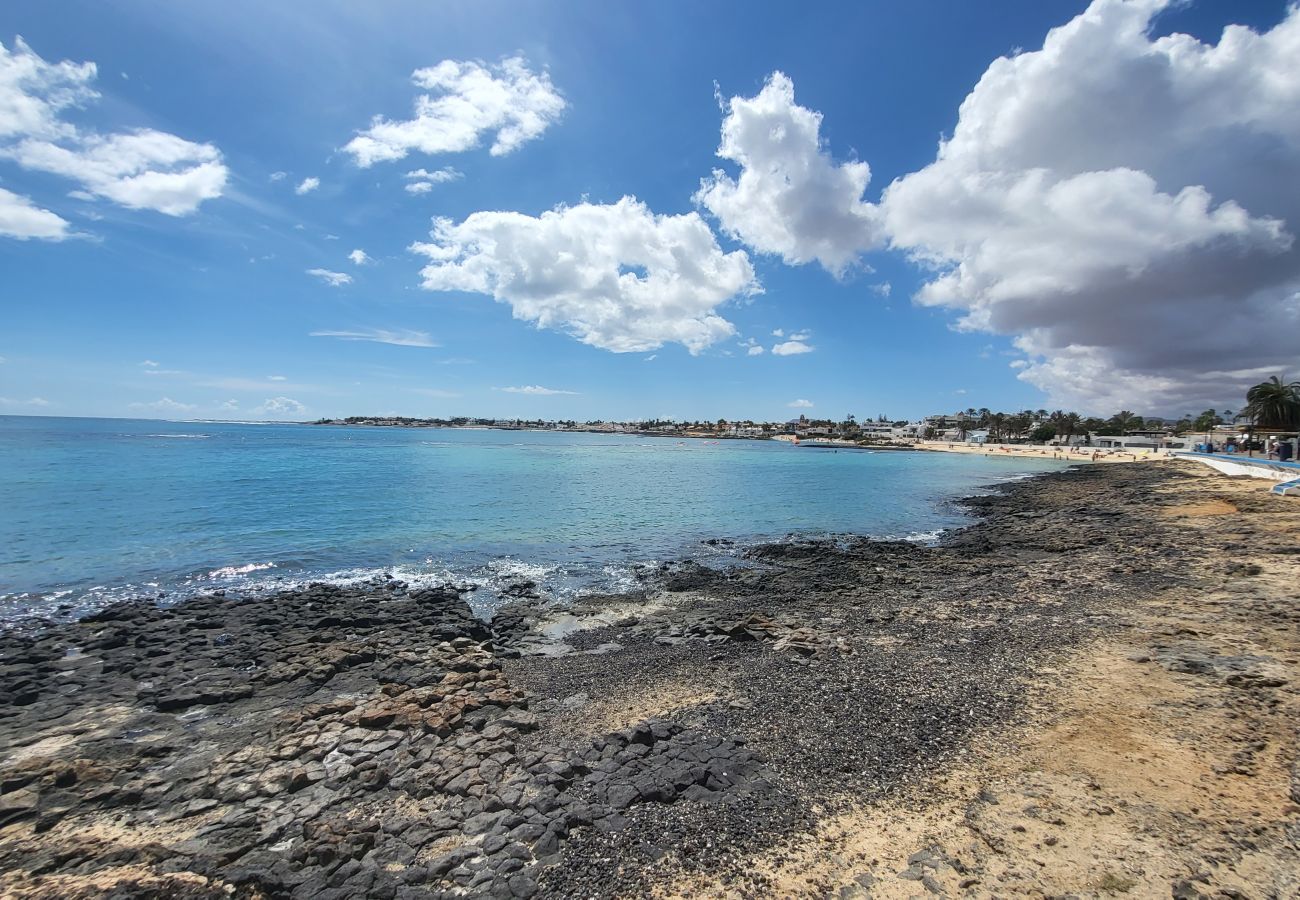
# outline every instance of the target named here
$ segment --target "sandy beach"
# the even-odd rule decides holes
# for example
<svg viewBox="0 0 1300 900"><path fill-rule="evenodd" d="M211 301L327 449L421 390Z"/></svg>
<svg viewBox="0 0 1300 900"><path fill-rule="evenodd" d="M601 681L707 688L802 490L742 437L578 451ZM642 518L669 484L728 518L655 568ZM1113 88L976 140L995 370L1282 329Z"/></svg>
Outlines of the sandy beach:
<svg viewBox="0 0 1300 900"><path fill-rule="evenodd" d="M918 450L982 455L1064 460L1072 462L1093 463L1141 462L1171 459L1171 453L1163 450L1123 450L1086 447L1053 447L1034 445L1002 444L979 444L933 441L920 441L915 445Z"/></svg>
<svg viewBox="0 0 1300 900"><path fill-rule="evenodd" d="M414 590L393 579L350 587L318 586L253 603L215 596L162 610L147 602L120 605L77 624L37 626L0 636L0 890L9 897L172 896L204 897L1027 896L1295 897L1300 890L1294 838L1300 825L1300 777L1295 726L1300 709L1300 613L1293 598L1300 573L1300 506L1187 463L1073 468L969 500L982 519L937 547L856 539L787 542L751 549L725 569L682 563L645 571L640 589L555 610L521 581L514 602L487 623L474 618L457 588Z"/></svg>

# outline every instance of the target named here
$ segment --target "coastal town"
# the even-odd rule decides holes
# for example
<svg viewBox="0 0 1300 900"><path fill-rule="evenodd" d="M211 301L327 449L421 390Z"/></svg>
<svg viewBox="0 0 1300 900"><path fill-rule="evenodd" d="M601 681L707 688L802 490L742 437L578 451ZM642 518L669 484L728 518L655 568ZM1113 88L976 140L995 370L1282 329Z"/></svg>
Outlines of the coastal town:
<svg viewBox="0 0 1300 900"><path fill-rule="evenodd" d="M1104 419L1065 411L1029 410L1008 413L972 408L910 420L881 415L860 419L852 413L839 420L801 416L780 423L749 420L683 421L656 419L618 421L596 420L591 421L464 417L422 418L399 416L355 416L314 421L314 425L422 428L464 428L626 434L644 436L701 439L785 440L813 446L856 447L875 449L938 449L932 445L964 445L962 449L978 449L984 446L1022 446L1095 449L1105 451L1165 451L1215 448L1267 453L1279 445L1293 444L1283 458L1295 458L1295 430L1290 427L1267 427L1267 418L1252 410L1249 404L1240 412L1210 410L1176 419L1142 416L1126 410Z"/></svg>

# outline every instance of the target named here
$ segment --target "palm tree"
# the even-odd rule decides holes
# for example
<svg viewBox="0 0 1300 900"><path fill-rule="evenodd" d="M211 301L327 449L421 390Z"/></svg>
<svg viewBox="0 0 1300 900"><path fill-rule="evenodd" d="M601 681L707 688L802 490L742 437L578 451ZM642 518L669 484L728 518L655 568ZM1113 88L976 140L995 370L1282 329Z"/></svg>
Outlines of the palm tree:
<svg viewBox="0 0 1300 900"><path fill-rule="evenodd" d="M1122 410L1114 415L1110 421L1113 426L1118 428L1122 433L1142 427L1142 418L1129 410Z"/></svg>
<svg viewBox="0 0 1300 900"><path fill-rule="evenodd" d="M1079 414L1074 412L1061 415L1057 423L1060 430L1068 445L1071 437L1076 433L1081 421Z"/></svg>
<svg viewBox="0 0 1300 900"><path fill-rule="evenodd" d="M1276 375L1250 388L1246 393L1247 405L1241 412L1249 417L1252 429L1259 426L1290 429L1300 425L1300 382L1285 383Z"/></svg>
<svg viewBox="0 0 1300 900"><path fill-rule="evenodd" d="M988 416L988 427L990 431L990 435L996 441L1000 442L1003 437L1005 425L1007 418L1006 414L1002 413L993 413Z"/></svg>

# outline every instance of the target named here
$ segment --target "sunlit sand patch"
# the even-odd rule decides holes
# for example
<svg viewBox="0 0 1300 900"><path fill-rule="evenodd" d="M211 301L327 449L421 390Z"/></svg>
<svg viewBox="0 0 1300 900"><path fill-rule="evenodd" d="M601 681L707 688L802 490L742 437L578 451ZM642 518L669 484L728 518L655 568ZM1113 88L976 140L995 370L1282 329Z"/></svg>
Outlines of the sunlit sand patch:
<svg viewBox="0 0 1300 900"><path fill-rule="evenodd" d="M219 883L198 874L187 872L159 873L144 865L109 866L89 875L44 875L27 883L11 883L4 885L4 896L15 898L38 897L79 898L101 897L106 895L123 896L130 894L147 894L153 896L179 896L194 892L219 890Z"/></svg>
<svg viewBox="0 0 1300 900"><path fill-rule="evenodd" d="M1160 511L1164 517L1183 518L1194 518L1233 515L1239 512L1238 507L1227 501L1215 499L1169 506Z"/></svg>

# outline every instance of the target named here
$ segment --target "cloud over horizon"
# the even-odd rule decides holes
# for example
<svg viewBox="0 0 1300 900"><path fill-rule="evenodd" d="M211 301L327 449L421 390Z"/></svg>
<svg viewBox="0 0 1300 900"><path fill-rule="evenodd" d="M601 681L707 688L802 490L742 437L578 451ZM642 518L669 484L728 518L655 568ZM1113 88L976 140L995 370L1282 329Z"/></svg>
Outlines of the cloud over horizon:
<svg viewBox="0 0 1300 900"><path fill-rule="evenodd" d="M881 201L892 244L937 273L917 294L917 303L961 311L958 328L1016 335L1015 345L1030 359L1017 376L1047 392L1054 402L1096 411L1120 405L1171 410L1239 397L1261 370L1293 370L1300 359L1292 336L1300 331L1300 262L1292 233L1300 214L1300 195L1277 187L1300 182L1300 18L1295 7L1266 35L1230 25L1215 46L1178 34L1152 40L1147 27L1166 0L1097 0L1082 15L1049 33L1041 50L995 60L962 105L957 127L932 164L891 184Z"/></svg>
<svg viewBox="0 0 1300 900"><path fill-rule="evenodd" d="M566 390L555 389L544 387L540 385L526 385L524 386L516 386L497 388L497 390L507 393L541 396L570 395L577 395L578 392Z"/></svg>
<svg viewBox="0 0 1300 900"><path fill-rule="evenodd" d="M1124 405L1168 412L1235 399L1262 374L1300 368L1300 259L1293 233L1300 216L1300 192L1278 186L1300 184L1300 11L1292 5L1282 22L1265 34L1230 25L1215 46L1181 34L1152 39L1149 22L1173 0L1095 0L1085 12L1047 34L1042 49L995 59L961 105L952 137L941 142L934 162L891 183L876 205L861 199L870 175L865 163L835 164L819 138L821 114L796 105L791 80L776 71L754 98L733 98L727 106L719 155L742 166L737 180L716 170L694 198L717 217L724 231L758 252L776 254L791 266L815 261L839 275L884 241L931 275L913 301L960 312L955 328L1009 335L1024 358L1017 377L1045 391L1053 402L1096 413ZM775 354L803 352L790 341L772 348Z"/></svg>
<svg viewBox="0 0 1300 900"><path fill-rule="evenodd" d="M431 242L413 244L410 250L431 260L421 271L423 288L434 291L460 291L487 294L511 307L514 317L541 327L566 332L585 344L616 352L650 351L670 342L681 343L693 354L736 332L733 325L716 312L726 301L760 291L751 265L744 251L723 252L706 223L696 214L656 215L634 197L626 197L611 205L585 203L550 210L535 218L518 212L475 212L458 224L446 218L435 219Z"/></svg>

